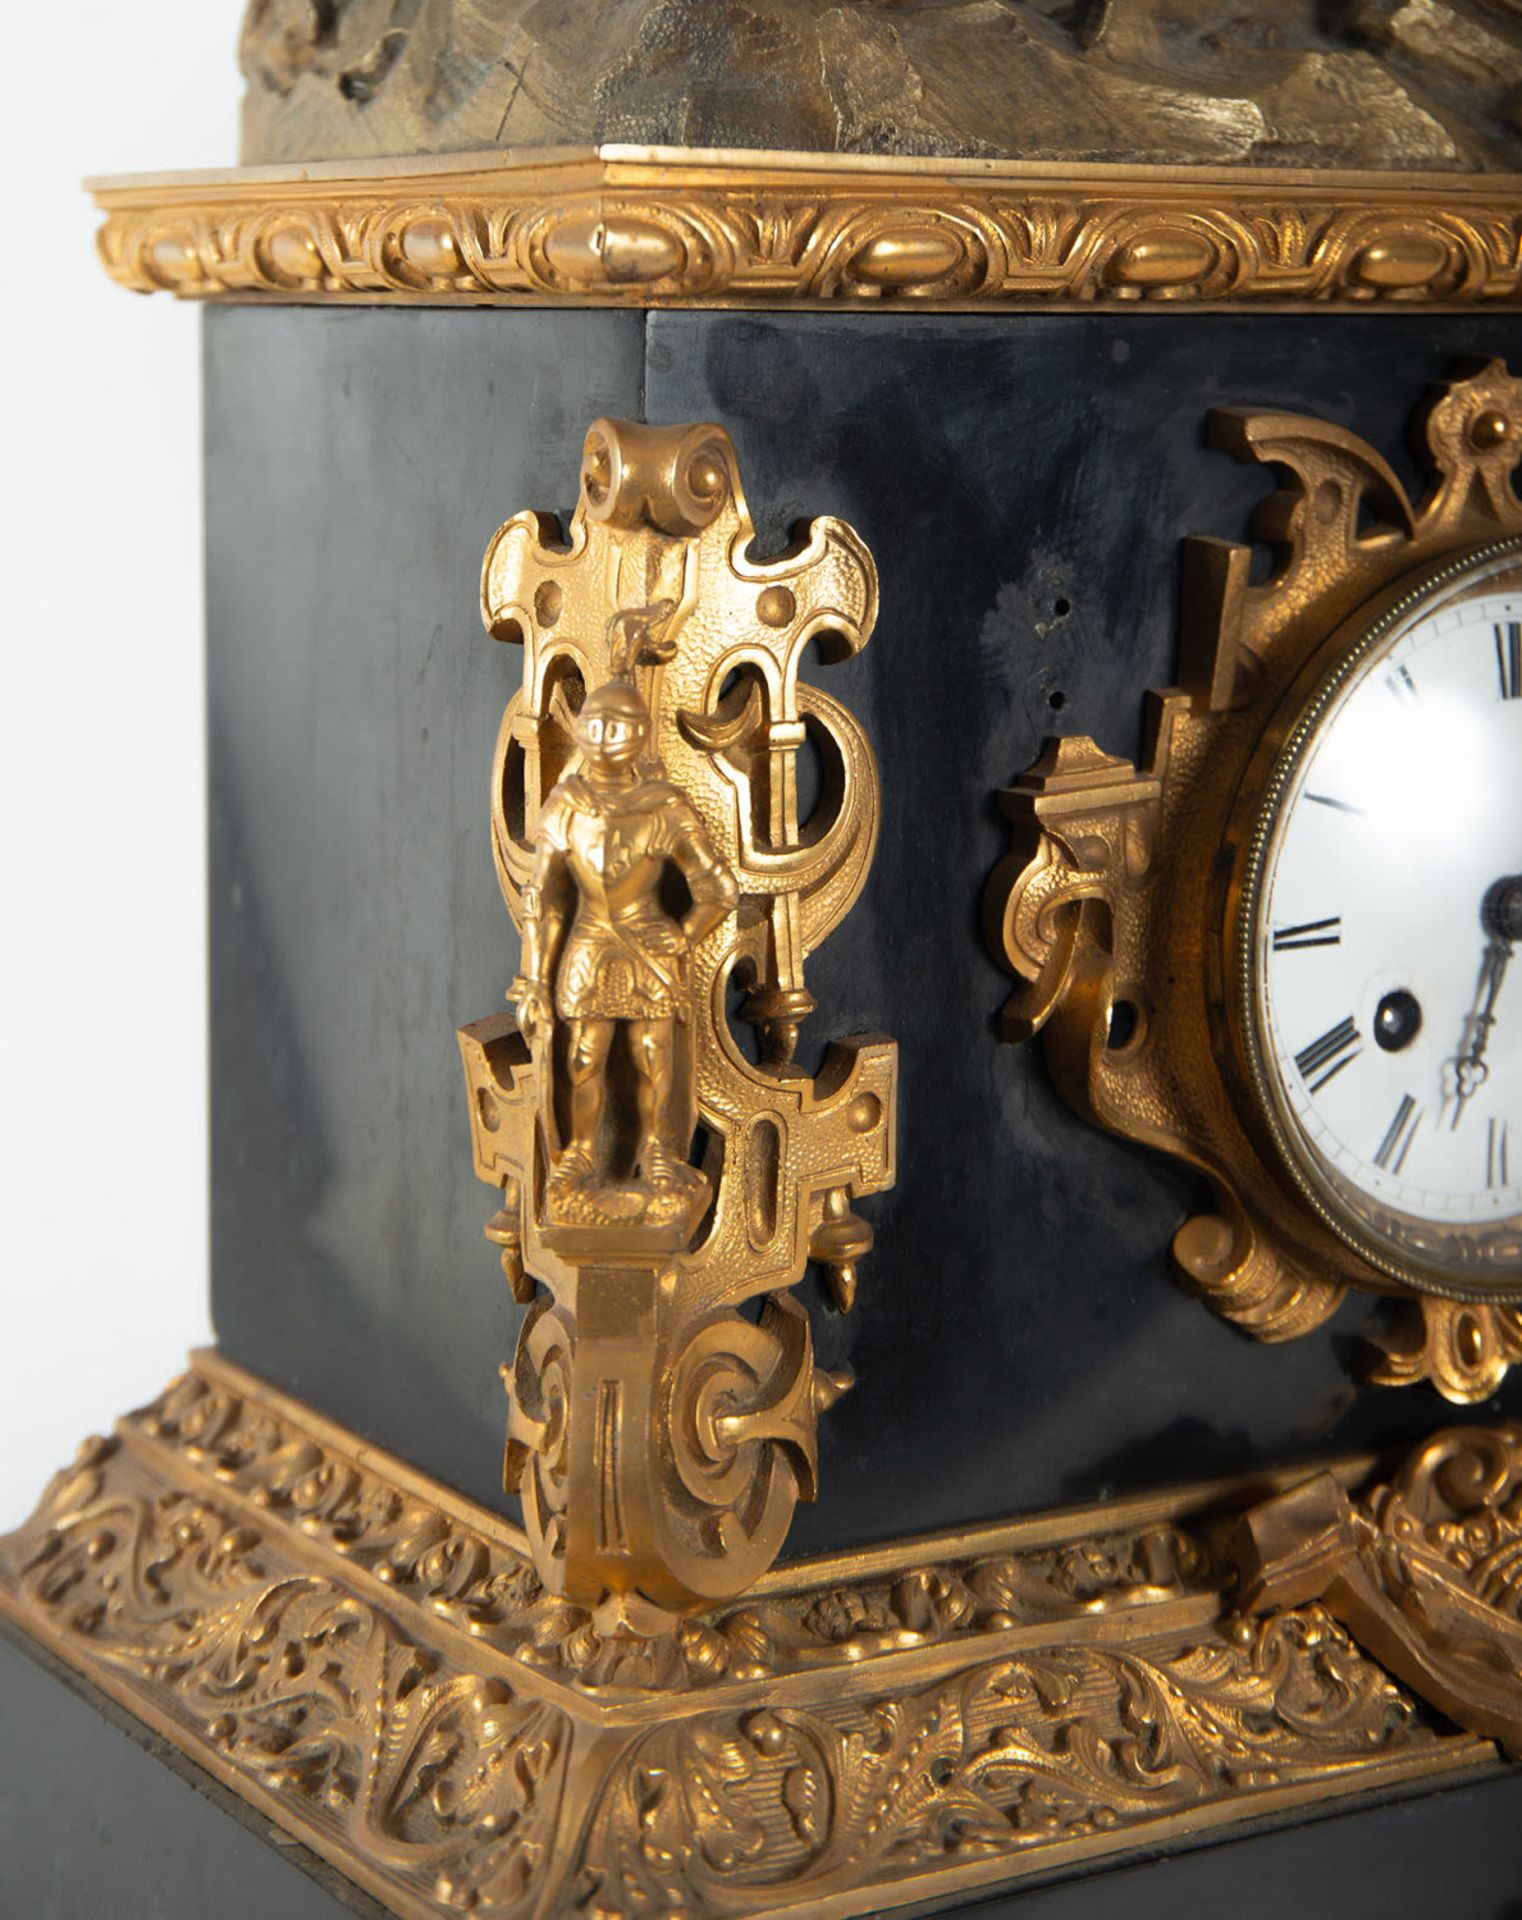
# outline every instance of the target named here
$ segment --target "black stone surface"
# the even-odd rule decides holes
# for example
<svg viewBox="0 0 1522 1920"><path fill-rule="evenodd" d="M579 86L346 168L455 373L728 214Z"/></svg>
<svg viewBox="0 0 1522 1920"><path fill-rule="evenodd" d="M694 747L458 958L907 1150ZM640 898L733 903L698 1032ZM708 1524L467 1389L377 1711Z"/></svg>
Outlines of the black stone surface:
<svg viewBox="0 0 1522 1920"><path fill-rule="evenodd" d="M1403 1920L1522 1920L1522 1774L1341 1815L1108 1871L1054 1886L1019 1890L960 1910L963 1920L1206 1920Z"/></svg>
<svg viewBox="0 0 1522 1920"><path fill-rule="evenodd" d="M510 511L575 490L586 419L640 410L642 322L637 315L451 314L459 325L417 328L421 315L229 312L207 317L206 356L212 1084L212 1316L231 1356L479 1497L499 1502L504 1397L496 1366L513 1352L518 1316L481 1228L492 1198L472 1172L455 1026L496 1011L517 964L517 942L494 878L488 823L491 758L500 715L521 671L521 655L487 639L479 615L479 567L487 539Z"/></svg>
<svg viewBox="0 0 1522 1920"><path fill-rule="evenodd" d="M496 1365L511 1352L516 1320L480 1230L491 1196L473 1180L453 1028L496 1007L516 960L490 863L486 790L493 735L519 660L484 636L475 607L479 557L490 530L518 508L573 506L582 428L600 410L719 420L733 431L764 547L799 516L836 511L859 527L881 566L883 617L864 655L818 676L865 721L883 768L884 834L863 902L811 964L811 1045L859 1029L893 1032L902 1048L900 1188L866 1205L880 1236L849 1323L813 1303L822 1358L859 1376L821 1428L821 1500L798 1514L789 1550L801 1552L1361 1446L1407 1443L1455 1416L1432 1392L1356 1390L1344 1362L1369 1305L1355 1300L1319 1335L1272 1349L1233 1333L1169 1280L1165 1249L1195 1190L1173 1166L1092 1131L1054 1097L1037 1052L994 1041L1006 981L981 944L979 896L1006 839L992 800L1055 730L1091 732L1111 751L1137 751L1142 689L1173 678L1178 539L1190 530L1240 538L1270 479L1204 447L1202 416L1216 402L1304 409L1353 427L1417 482L1402 436L1412 407L1461 353L1522 354L1522 321L1502 316L770 316L226 310L207 315L214 1076L214 1313L226 1350L479 1498L495 1502L503 1411ZM1521 1381L1466 1418L1522 1411Z"/></svg>

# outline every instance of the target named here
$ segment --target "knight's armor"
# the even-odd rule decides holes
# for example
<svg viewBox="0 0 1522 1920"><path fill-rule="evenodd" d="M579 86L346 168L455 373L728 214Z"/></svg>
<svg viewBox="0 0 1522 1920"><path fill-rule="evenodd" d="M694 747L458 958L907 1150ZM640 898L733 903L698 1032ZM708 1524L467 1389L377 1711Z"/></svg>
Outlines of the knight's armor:
<svg viewBox="0 0 1522 1920"><path fill-rule="evenodd" d="M670 783L652 778L610 790L571 774L554 791L539 824L541 849L561 855L576 890L576 911L560 955L554 983L555 1013L562 1019L658 1020L679 1017L685 1010L682 977L687 941L683 926L661 905L660 886L663 865L669 860L680 870L694 903L727 911L737 898L734 879L690 801Z"/></svg>

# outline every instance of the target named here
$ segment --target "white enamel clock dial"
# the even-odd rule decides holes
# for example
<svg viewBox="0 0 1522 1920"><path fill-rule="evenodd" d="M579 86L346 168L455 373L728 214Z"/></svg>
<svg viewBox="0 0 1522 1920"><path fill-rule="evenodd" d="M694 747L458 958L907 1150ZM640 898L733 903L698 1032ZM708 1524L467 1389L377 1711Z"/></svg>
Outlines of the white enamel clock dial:
<svg viewBox="0 0 1522 1920"><path fill-rule="evenodd" d="M1246 896L1251 1048L1278 1142L1293 1174L1327 1221L1377 1266L1403 1280L1465 1292L1522 1287L1522 579L1514 556L1433 588L1355 647L1298 721L1272 778L1258 833L1258 859Z"/></svg>

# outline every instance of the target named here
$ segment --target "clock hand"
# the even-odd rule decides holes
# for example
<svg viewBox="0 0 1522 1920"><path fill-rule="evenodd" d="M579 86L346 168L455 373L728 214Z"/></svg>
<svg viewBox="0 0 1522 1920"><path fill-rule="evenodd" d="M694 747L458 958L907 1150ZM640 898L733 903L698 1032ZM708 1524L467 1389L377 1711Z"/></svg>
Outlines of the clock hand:
<svg viewBox="0 0 1522 1920"><path fill-rule="evenodd" d="M1481 909L1481 924L1489 937L1482 959L1475 1008L1466 1016L1460 1054L1452 1062L1456 1100L1452 1128L1458 1127L1465 1105L1486 1079L1489 1070L1485 1055L1496 1020L1495 1009L1517 938L1522 937L1522 876L1510 876L1497 881L1487 891Z"/></svg>
<svg viewBox="0 0 1522 1920"><path fill-rule="evenodd" d="M1495 1018L1494 1009L1511 955L1511 943L1492 941L1487 945L1482 961L1476 1009L1466 1016L1465 1032L1470 1044L1452 1063L1456 1101L1452 1125L1457 1128L1466 1104L1487 1077L1488 1065L1484 1057Z"/></svg>

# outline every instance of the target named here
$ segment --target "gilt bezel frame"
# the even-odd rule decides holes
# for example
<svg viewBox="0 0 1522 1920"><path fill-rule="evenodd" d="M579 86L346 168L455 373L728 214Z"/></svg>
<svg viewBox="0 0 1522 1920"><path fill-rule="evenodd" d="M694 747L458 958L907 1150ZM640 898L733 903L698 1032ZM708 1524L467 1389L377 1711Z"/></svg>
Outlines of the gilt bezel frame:
<svg viewBox="0 0 1522 1920"><path fill-rule="evenodd" d="M1280 1091L1265 1061L1262 1043L1257 922L1266 867L1286 792L1329 713L1384 646L1434 610L1457 605L1483 586L1522 572L1522 534L1440 559L1400 576L1347 619L1316 649L1264 728L1258 748L1246 768L1225 839L1242 849L1228 886L1222 929L1226 1008L1247 1088L1279 1166L1317 1217L1364 1262L1399 1289L1472 1304L1522 1299L1522 1273L1470 1287L1454 1279L1450 1270L1384 1250L1374 1235L1358 1231L1332 1189L1295 1145ZM1450 584L1455 590L1437 603L1433 596ZM1251 823L1244 835L1237 827L1244 815ZM1315 682L1308 698L1303 694L1306 680Z"/></svg>

